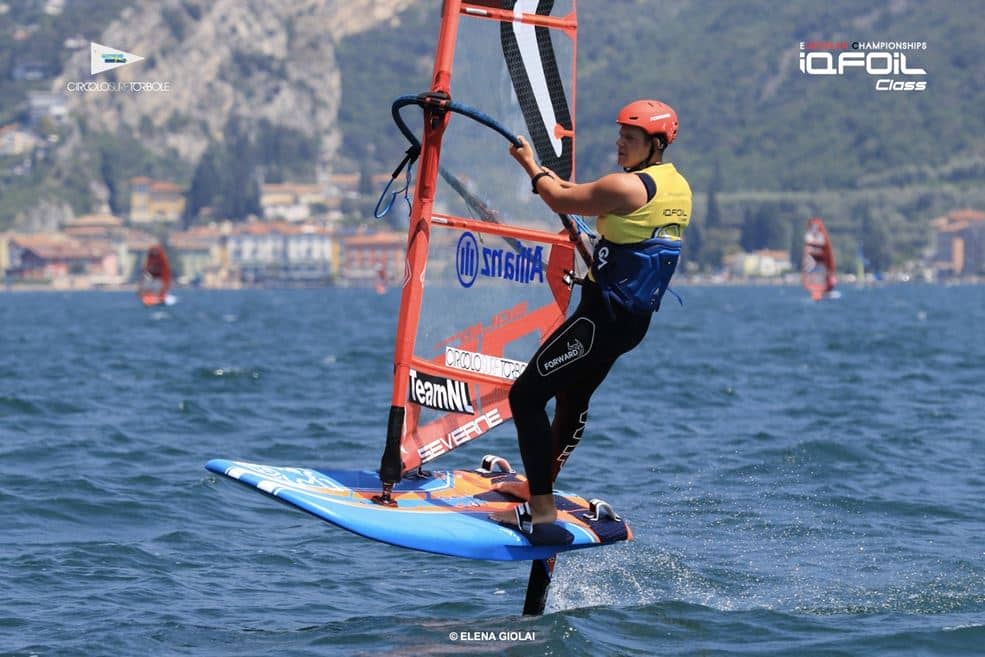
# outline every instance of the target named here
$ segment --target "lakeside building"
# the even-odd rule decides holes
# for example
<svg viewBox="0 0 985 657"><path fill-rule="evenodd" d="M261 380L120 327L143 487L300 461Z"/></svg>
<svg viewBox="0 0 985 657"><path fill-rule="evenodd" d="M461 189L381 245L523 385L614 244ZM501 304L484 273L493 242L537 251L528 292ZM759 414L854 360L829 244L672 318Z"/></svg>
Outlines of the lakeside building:
<svg viewBox="0 0 985 657"><path fill-rule="evenodd" d="M933 266L939 277L950 277L973 276L985 274L985 212L971 209L954 210L944 216L933 219L931 223L935 230L936 243L934 251Z"/></svg>
<svg viewBox="0 0 985 657"><path fill-rule="evenodd" d="M133 282L138 274L147 250L160 241L155 236L144 230L126 227L121 219L110 214L101 213L85 215L75 218L63 227L63 233L82 243L108 246L116 251L117 255L119 283Z"/></svg>
<svg viewBox="0 0 985 657"><path fill-rule="evenodd" d="M34 129L46 118L58 125L65 123L68 116L68 111L65 93L55 93L43 91L30 91L28 95L28 106L27 113L29 125ZM34 79L40 79L47 76L47 72L42 70L42 76Z"/></svg>
<svg viewBox="0 0 985 657"><path fill-rule="evenodd" d="M0 248L4 253L3 263L5 279L38 284L49 284L57 288L88 287L94 285L112 285L121 283L119 256L116 248L111 243L104 240L78 240L63 233L9 234L0 237Z"/></svg>
<svg viewBox="0 0 985 657"><path fill-rule="evenodd" d="M337 241L332 230L324 226L308 223L300 224L283 221L267 222L256 221L233 227L226 239L229 268L242 283L255 285L276 284L311 285L330 283L335 274L339 257Z"/></svg>
<svg viewBox="0 0 985 657"><path fill-rule="evenodd" d="M227 237L231 229L229 223L225 222L222 226L214 224L193 227L186 231L169 233L166 247L179 283L183 285L190 284L194 285L207 284L218 287L229 280L228 259L226 252Z"/></svg>
<svg viewBox="0 0 985 657"><path fill-rule="evenodd" d="M130 222L134 224L148 225L155 224L176 224L180 221L185 205L184 193L180 187L172 182L155 180L145 176L140 176L131 179L130 210Z"/></svg>
<svg viewBox="0 0 985 657"><path fill-rule="evenodd" d="M29 154L42 143L41 139L33 133L24 129L19 124L13 123L0 127L0 156L16 156Z"/></svg>
<svg viewBox="0 0 985 657"><path fill-rule="evenodd" d="M733 254L725 258L725 264L732 276L740 278L765 278L780 277L793 270L789 252L782 250L764 250L750 252L742 252Z"/></svg>
<svg viewBox="0 0 985 657"><path fill-rule="evenodd" d="M379 232L371 234L352 235L342 239L342 249L343 259L339 278L342 283L350 285L374 285L380 282L391 285L400 283L403 279L407 236L401 232Z"/></svg>
<svg viewBox="0 0 985 657"><path fill-rule="evenodd" d="M325 188L319 184L296 183L287 182L264 184L261 187L260 205L265 220L283 220L291 222L304 222L310 220L317 214L325 215L326 219L333 221L341 220L341 198L337 195L327 193Z"/></svg>
<svg viewBox="0 0 985 657"><path fill-rule="evenodd" d="M327 181L327 191L330 195L342 198L358 198L359 194L359 188L360 174L348 172L350 173L333 173L328 176Z"/></svg>

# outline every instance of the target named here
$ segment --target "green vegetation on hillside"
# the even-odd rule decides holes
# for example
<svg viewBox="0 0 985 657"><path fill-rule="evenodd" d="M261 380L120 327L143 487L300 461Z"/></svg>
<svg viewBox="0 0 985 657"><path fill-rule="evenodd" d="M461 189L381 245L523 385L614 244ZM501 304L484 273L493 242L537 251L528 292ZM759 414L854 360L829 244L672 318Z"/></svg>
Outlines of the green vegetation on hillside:
<svg viewBox="0 0 985 657"><path fill-rule="evenodd" d="M61 14L51 15L44 12L45 2L12 2L7 0L8 11L0 15L0 126L21 118L26 108L27 92L31 90L48 90L49 78L60 72L65 60L72 51L64 47L66 39L80 37L85 40L98 40L97 36L116 18L123 9L132 4L132 0L101 0L97 2L65 2ZM32 79L34 73L43 74L44 78Z"/></svg>
<svg viewBox="0 0 985 657"><path fill-rule="evenodd" d="M401 14L397 26L385 25L347 37L337 45L337 60L342 73L342 101L339 113L339 121L343 136L342 156L356 161L368 159L377 170L387 170L398 162L407 145L390 118L390 106L398 96L423 92L430 88L434 50L440 22L440 13L429 3L422 3Z"/></svg>
<svg viewBox="0 0 985 657"><path fill-rule="evenodd" d="M930 238L927 220L958 207L985 205L985 74L976 45L985 26L981 12L969 12L965 6L928 1L859 3L841 0L820 5L804 0L765 4L687 0L662 2L579 2L578 155L580 178L593 178L614 169L615 111L636 97L655 97L673 104L681 118L681 133L667 154L689 178L696 193L694 227L701 264L711 265L741 246L783 248L798 239L809 215L823 216L840 251L854 255L863 241L866 257L883 266L920 257ZM348 153L358 153L361 145L374 142L381 167L398 160L403 144L387 117L390 99L428 84L439 12L416 7L402 14L398 28L383 27L346 40L339 46L344 95L340 116ZM858 69L836 77L806 76L798 68L799 42L814 40L926 41L927 49L908 52L912 65L927 69L926 92L876 92L875 78ZM705 225L709 192L718 207L718 217ZM855 266L847 256L841 260L847 269ZM716 162L722 172L714 181ZM751 237L764 231L769 238Z"/></svg>
<svg viewBox="0 0 985 657"><path fill-rule="evenodd" d="M245 120L233 118L226 125L222 141L211 142L196 165L186 196L184 223L189 225L195 222L201 212L208 207L210 216L242 221L250 215L260 215L260 184L286 181L303 182L314 180L316 160L320 148L319 139L313 140L297 130L273 124L264 118L255 125Z"/></svg>
<svg viewBox="0 0 985 657"><path fill-rule="evenodd" d="M956 208L985 206L985 75L979 43L985 28L985 15L964 4L914 0L748 3L721 0L613 1L583 0L579 4L578 121L578 177L593 178L614 169L615 112L635 97L655 97L673 104L681 118L680 136L667 154L688 177L695 192L695 211L688 239L690 264L712 268L735 250L762 248L795 250L808 216L823 217L847 270L860 247L876 269L919 259L933 238L927 221ZM63 199L77 212L91 211L105 189L112 211L126 213L131 176L148 175L188 185L188 219L207 206L217 215L239 218L255 210L259 181L312 180L319 144L297 132L250 118L248 106L234 111L243 121L229 126L225 138L210 144L198 162L180 162L174 153L149 153L137 135L88 134L83 123L58 136L78 153L69 159L59 144L39 149L30 163L0 158L0 230L40 199ZM417 2L393 19L333 44L343 83L339 120L343 141L335 169L372 173L390 171L407 147L389 118L392 99L428 88L441 3ZM0 125L26 122L27 91L50 88L51 75L41 80L24 79L31 66L58 71L70 51L61 47L68 36L94 41L131 0L111 0L99 3L67 3L61 16L47 16L41 2L15 3L0 18L0 35L31 33L30 38L0 39ZM856 68L841 76L808 76L798 69L799 43L810 40L927 42L926 50L905 51L912 65L927 69L926 92L879 92L874 77ZM230 80L291 65L282 59L240 54L227 62L222 74ZM190 3L161 9L169 32L180 40L204 17ZM174 114L164 129L179 132L192 118ZM140 131L160 130L145 116Z"/></svg>

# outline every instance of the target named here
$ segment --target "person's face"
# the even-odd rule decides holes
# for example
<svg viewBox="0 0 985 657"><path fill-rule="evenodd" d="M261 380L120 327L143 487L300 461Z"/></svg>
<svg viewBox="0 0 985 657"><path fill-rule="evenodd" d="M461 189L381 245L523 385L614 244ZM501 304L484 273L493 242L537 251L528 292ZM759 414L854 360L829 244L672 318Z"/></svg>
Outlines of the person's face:
<svg viewBox="0 0 985 657"><path fill-rule="evenodd" d="M635 166L644 160L649 155L650 139L641 127L621 125L619 131L619 135L616 143L617 147L617 160L619 165L623 167Z"/></svg>

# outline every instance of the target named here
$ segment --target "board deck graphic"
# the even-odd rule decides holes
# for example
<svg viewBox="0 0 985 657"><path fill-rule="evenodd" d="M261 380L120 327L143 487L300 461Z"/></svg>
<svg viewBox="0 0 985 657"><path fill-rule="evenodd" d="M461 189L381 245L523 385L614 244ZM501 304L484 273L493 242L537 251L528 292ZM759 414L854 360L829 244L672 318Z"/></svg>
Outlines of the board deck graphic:
<svg viewBox="0 0 985 657"><path fill-rule="evenodd" d="M282 467L216 459L205 465L209 471L228 477L340 527L368 538L402 547L458 557L507 561L544 559L563 551L599 546L632 538L631 530L624 521L609 518L593 519L589 501L576 495L555 491L560 518L552 532L543 536L539 525L533 541L518 530L501 525L488 519L490 513L514 507L519 499L493 490L494 485L508 481L523 481L523 477L514 473L477 470L436 471L425 478L405 478L393 490L394 508L377 504L370 499L380 491L380 480L376 472L367 470L322 470L304 467ZM539 540L560 542L541 545L533 544Z"/></svg>

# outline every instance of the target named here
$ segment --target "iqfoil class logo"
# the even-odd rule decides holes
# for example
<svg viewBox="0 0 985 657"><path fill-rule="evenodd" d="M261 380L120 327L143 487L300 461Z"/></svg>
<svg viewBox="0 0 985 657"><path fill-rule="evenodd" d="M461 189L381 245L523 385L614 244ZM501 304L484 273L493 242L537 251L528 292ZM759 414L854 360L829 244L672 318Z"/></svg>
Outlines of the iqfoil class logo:
<svg viewBox="0 0 985 657"><path fill-rule="evenodd" d="M875 91L893 91L918 92L927 90L926 70L917 65L916 57L911 61L907 55L913 56L913 50L926 50L927 42L891 41L800 41L799 68L803 74L819 76L839 76L850 74L852 69L860 69L869 75L877 77Z"/></svg>
<svg viewBox="0 0 985 657"><path fill-rule="evenodd" d="M144 57L118 49L109 47L95 42L90 42L90 67L91 75L94 75L130 64L144 60Z"/></svg>
<svg viewBox="0 0 985 657"><path fill-rule="evenodd" d="M461 285L466 288L472 287L478 277L496 278L526 284L533 282L544 282L543 246L526 247L518 240L512 243L512 249L480 247L474 235L470 232L464 232L456 245L456 274Z"/></svg>

